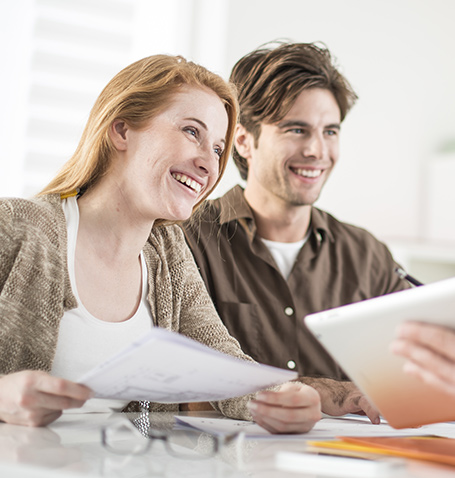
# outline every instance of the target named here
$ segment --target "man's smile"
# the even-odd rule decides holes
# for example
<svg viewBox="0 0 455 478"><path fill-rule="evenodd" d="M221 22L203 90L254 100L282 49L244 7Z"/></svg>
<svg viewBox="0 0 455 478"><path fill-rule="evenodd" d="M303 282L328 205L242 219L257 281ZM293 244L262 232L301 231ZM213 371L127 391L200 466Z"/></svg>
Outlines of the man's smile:
<svg viewBox="0 0 455 478"><path fill-rule="evenodd" d="M289 168L297 175L309 178L316 178L320 176L324 170L320 169L314 169L294 168Z"/></svg>

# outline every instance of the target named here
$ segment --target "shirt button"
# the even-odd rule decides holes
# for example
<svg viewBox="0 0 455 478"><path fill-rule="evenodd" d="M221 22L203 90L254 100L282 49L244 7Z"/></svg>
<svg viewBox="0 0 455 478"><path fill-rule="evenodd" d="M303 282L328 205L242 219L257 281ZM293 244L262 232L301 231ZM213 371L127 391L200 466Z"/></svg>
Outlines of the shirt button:
<svg viewBox="0 0 455 478"><path fill-rule="evenodd" d="M287 367L290 369L295 369L296 365L296 364L293 360L289 360L287 363Z"/></svg>
<svg viewBox="0 0 455 478"><path fill-rule="evenodd" d="M292 307L286 307L284 310L285 314L288 316L290 316L294 314L294 311Z"/></svg>

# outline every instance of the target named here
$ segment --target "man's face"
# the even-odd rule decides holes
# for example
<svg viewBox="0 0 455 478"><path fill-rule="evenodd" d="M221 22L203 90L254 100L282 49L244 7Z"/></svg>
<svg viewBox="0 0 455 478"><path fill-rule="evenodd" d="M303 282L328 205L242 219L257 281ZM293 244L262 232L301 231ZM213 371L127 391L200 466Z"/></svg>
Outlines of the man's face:
<svg viewBox="0 0 455 478"><path fill-rule="evenodd" d="M246 139L248 146L246 156L249 166L246 191L248 200L254 199L262 204L278 201L284 203L284 207L311 205L316 201L324 184L338 159L339 152L340 110L334 96L329 90L317 88L302 91L285 117L279 122L272 124L261 124L261 131L256 148L252 136Z"/></svg>

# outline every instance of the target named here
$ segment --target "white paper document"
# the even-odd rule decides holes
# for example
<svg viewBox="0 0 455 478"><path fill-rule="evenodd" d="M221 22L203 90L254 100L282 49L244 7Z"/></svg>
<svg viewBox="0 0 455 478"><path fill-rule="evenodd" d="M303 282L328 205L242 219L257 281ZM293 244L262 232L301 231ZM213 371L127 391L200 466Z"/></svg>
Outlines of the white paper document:
<svg viewBox="0 0 455 478"><path fill-rule="evenodd" d="M237 359L219 352L186 337L160 328L153 328L150 332L110 359L96 367L79 379L78 382L86 385L94 391L97 398L136 400L144 400L163 403L181 403L199 401L214 401L243 395L297 378L297 373L278 368Z"/></svg>
<svg viewBox="0 0 455 478"><path fill-rule="evenodd" d="M253 422L234 420L226 418L210 418L186 416L175 416L178 423L187 425L212 434L229 434L242 431L247 438L279 440L309 440L332 439L338 436L416 436L435 435L450 438L455 438L455 423L442 423L422 426L418 428L396 429L383 422L379 425L373 425L367 417L349 415L344 417L324 418L317 422L312 430L304 434L272 434Z"/></svg>

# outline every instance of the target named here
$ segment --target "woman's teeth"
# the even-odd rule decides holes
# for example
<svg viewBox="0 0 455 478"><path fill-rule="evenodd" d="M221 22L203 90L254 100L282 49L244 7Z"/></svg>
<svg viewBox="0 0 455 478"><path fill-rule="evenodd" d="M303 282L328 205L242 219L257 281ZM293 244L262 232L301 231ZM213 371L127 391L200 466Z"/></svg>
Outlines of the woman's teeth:
<svg viewBox="0 0 455 478"><path fill-rule="evenodd" d="M195 181L183 174L176 173L172 173L173 178L189 187L195 191L198 194L201 190L201 185Z"/></svg>

